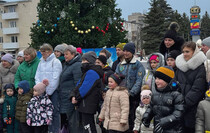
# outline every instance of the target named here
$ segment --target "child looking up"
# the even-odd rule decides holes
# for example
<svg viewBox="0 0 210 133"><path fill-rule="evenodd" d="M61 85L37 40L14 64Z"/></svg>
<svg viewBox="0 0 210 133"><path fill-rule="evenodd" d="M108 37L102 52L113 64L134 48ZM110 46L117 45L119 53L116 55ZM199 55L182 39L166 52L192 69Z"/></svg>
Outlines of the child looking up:
<svg viewBox="0 0 210 133"><path fill-rule="evenodd" d="M4 122L7 126L6 125L7 133L18 133L18 122L15 118L15 111L17 99L17 92L16 92L13 84L6 84L4 88L5 92L4 91L5 95L5 98L3 106L3 118Z"/></svg>
<svg viewBox="0 0 210 133"><path fill-rule="evenodd" d="M18 99L16 105L16 112L15 116L16 118L19 122L19 129L21 133L29 133L33 132L32 127L28 126L26 122L27 107L29 102L32 97L33 93L32 89L30 89L29 82L25 80L21 81L20 81L18 85Z"/></svg>
<svg viewBox="0 0 210 133"><path fill-rule="evenodd" d="M143 116L142 123L147 127L149 127L150 123L154 116L154 133L164 133L168 132L179 133L183 133L183 126L181 122L182 117L184 112L184 100L183 95L179 92L177 90L178 83L173 79L175 75L173 70L170 67L166 66L164 67L160 67L156 70L155 74L156 80L155 80L157 92L152 94L150 105L147 109Z"/></svg>
<svg viewBox="0 0 210 133"><path fill-rule="evenodd" d="M138 133L140 130L140 133L153 133L153 126L151 123L149 128L148 128L143 125L141 121L141 120L143 116L143 115L148 107L151 99L152 92L149 90L142 90L140 95L141 99L140 105L137 107L136 111L135 115L136 113L136 118L134 122L134 130L133 128L134 133Z"/></svg>
<svg viewBox="0 0 210 133"><path fill-rule="evenodd" d="M26 120L27 118L27 123L29 126L33 126L34 133L48 132L48 126L52 120L53 107L52 103L49 98L47 94L45 93L46 87L49 83L47 79L44 80L44 81L37 84L33 87L33 97L30 101L28 105L27 111L27 115Z"/></svg>
<svg viewBox="0 0 210 133"><path fill-rule="evenodd" d="M170 51L167 57L166 64L167 62L167 65L171 67L172 68L174 68L172 69L176 72L177 69L175 61L177 56L181 54L181 52L177 50L173 50L171 51Z"/></svg>
<svg viewBox="0 0 210 133"><path fill-rule="evenodd" d="M127 90L125 87L119 86L124 77L116 74L112 74L108 79L108 83L109 89L106 94L103 107L102 108L99 117L99 121L101 121L101 123L104 119L104 125L103 125L106 130L108 130L108 133L115 133L124 132L129 129L128 119L129 111L129 95Z"/></svg>

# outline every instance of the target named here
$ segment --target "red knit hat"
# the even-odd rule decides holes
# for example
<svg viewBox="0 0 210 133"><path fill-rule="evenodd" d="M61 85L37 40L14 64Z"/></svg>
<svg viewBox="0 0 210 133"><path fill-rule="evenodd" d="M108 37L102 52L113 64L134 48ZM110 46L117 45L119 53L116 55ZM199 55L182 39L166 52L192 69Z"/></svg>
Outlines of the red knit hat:
<svg viewBox="0 0 210 133"><path fill-rule="evenodd" d="M152 55L149 60L151 63L151 60L156 60L154 61L159 62L159 56L157 55Z"/></svg>

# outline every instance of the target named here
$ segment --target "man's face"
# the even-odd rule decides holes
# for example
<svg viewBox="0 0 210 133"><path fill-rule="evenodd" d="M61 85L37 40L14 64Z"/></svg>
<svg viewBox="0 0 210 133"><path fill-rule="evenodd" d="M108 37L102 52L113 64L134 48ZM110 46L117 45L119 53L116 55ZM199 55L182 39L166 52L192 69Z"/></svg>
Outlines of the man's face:
<svg viewBox="0 0 210 133"><path fill-rule="evenodd" d="M124 57L125 59L129 59L133 57L133 54L130 52L126 50L122 51L124 52Z"/></svg>
<svg viewBox="0 0 210 133"><path fill-rule="evenodd" d="M206 53L209 49L209 47L204 44L203 43L201 49L204 53L205 55Z"/></svg>
<svg viewBox="0 0 210 133"><path fill-rule="evenodd" d="M116 52L118 57L120 58L124 56L124 54L123 50L119 49L121 48L116 48Z"/></svg>

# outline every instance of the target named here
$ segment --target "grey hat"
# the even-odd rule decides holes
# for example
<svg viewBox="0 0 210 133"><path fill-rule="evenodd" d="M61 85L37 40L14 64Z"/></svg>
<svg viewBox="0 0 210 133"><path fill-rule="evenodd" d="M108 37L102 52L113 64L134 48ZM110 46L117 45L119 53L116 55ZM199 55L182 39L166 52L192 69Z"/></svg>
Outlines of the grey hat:
<svg viewBox="0 0 210 133"><path fill-rule="evenodd" d="M89 63L94 64L95 64L95 62L97 57L95 52L91 51L88 52L84 54L83 53L82 60L87 60Z"/></svg>
<svg viewBox="0 0 210 133"><path fill-rule="evenodd" d="M210 37L205 38L202 42L202 44L207 45L205 46L210 47Z"/></svg>
<svg viewBox="0 0 210 133"><path fill-rule="evenodd" d="M57 45L54 49L54 51L58 51L62 53L63 54L64 54L65 46L63 45Z"/></svg>

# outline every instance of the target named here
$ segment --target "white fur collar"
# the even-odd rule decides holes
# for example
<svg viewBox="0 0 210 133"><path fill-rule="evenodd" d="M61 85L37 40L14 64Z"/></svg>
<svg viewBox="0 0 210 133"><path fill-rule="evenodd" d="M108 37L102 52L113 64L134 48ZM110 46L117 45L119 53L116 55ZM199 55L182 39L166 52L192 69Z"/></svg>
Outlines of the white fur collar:
<svg viewBox="0 0 210 133"><path fill-rule="evenodd" d="M197 52L194 56L193 54L193 56L190 60L186 61L185 60L183 56L183 54L179 55L176 59L176 63L177 69L178 67L181 71L186 72L191 69L192 70L194 70L203 63L204 63L207 58L206 57L202 51Z"/></svg>
<svg viewBox="0 0 210 133"><path fill-rule="evenodd" d="M135 57L133 55L132 61L131 59L130 63L134 63L133 64L137 62L135 61L137 61ZM124 59L121 64L126 64L128 63L124 60L126 59Z"/></svg>

